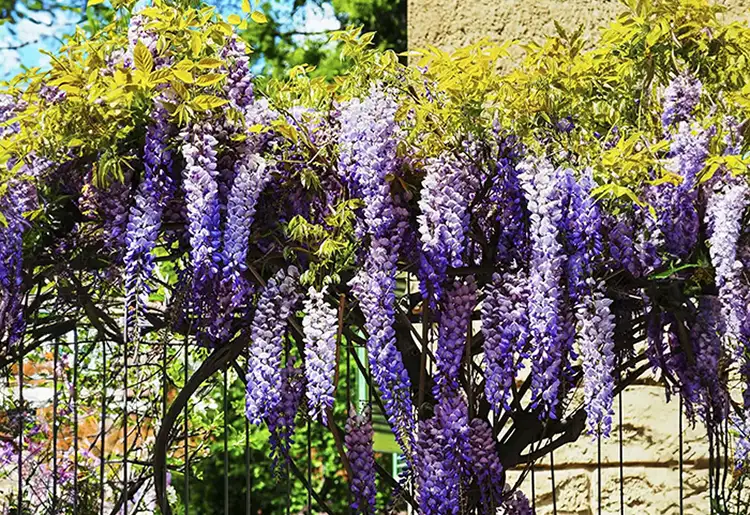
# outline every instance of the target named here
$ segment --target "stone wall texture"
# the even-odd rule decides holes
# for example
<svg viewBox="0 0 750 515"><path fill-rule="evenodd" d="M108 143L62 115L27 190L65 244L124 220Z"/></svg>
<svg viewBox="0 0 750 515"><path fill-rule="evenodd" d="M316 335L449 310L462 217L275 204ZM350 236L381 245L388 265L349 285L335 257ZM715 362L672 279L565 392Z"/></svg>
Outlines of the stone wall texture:
<svg viewBox="0 0 750 515"><path fill-rule="evenodd" d="M555 33L554 20L568 30L584 25L584 34L590 41L595 38L599 28L607 25L624 8L618 1L572 0L408 0L408 34L410 49L433 45L445 50L452 50L485 37L498 42L514 39L524 42L543 40L544 35ZM624 513L641 514L680 514L679 438L680 410L676 399L666 403L663 387L643 383L622 393L622 440ZM554 454L557 514L592 515L598 513L599 482L597 442L584 438L559 450ZM692 427L684 420L683 449L684 469L682 474L684 514L709 514L708 485L708 440L701 426ZM617 401L612 437L601 444L601 480L602 514L620 514L620 484L619 405ZM548 459L536 466L534 474L537 513L544 515L553 512L552 480ZM750 20L750 0L724 0L727 11L723 16L727 20ZM531 494L531 479L527 476L521 487L527 494ZM514 482L519 472L509 472L509 479ZM520 56L520 50L515 50L514 58Z"/></svg>

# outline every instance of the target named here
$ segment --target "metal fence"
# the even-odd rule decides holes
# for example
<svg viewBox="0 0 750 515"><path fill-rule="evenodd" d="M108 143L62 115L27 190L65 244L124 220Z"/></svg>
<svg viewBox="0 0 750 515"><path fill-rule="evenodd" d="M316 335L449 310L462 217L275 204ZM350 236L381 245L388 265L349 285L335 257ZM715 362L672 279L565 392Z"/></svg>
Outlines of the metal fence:
<svg viewBox="0 0 750 515"><path fill-rule="evenodd" d="M350 513L343 441L345 413L336 412L326 428L299 412L294 446L278 457L275 475L266 473L274 460L265 455L264 436L249 426L242 409L248 340L244 333L222 348L210 349L197 345L189 325L177 331L165 330L157 337L142 338L139 326L119 328L116 308L110 318L101 318L98 328L77 313L62 322L55 316L53 331L42 315L30 322L25 340L0 363L6 372L0 417L0 500L5 513L137 514L157 512L162 502L162 512L243 514L272 513ZM345 405L369 405L375 414L379 483L386 495L378 503L379 512L416 513L414 484L408 480L398 483L399 472L403 467L381 412L380 398L370 389L363 337L340 326L336 397ZM566 444L537 435L526 456L531 457L507 472L507 483L521 484L540 513L561 513L558 471L569 465L555 460L555 450ZM639 413L624 413L620 388L613 434L605 445L618 445L618 464L602 462L602 438L589 443L597 450L594 508L597 513L637 513L637 508L627 507L623 423ZM742 489L731 467L729 433L727 426L709 435L708 486L703 513L743 513ZM420 396L424 394L434 365L429 347L435 339L426 314L413 314L406 305L414 342L428 341L428 351L410 357L421 361ZM679 513L690 513L685 506L684 475L685 453L683 438L685 419L682 408L674 425L679 438L674 458L679 469ZM602 492L602 471L615 466L620 479L616 492ZM541 481L550 481L551 503L540 501ZM478 372L469 376L472 391L481 390L482 378ZM579 437L580 430L560 433L571 441ZM481 513L478 507L469 500L466 513ZM201 504L210 490L210 506ZM637 361L631 361L626 370L636 369Z"/></svg>

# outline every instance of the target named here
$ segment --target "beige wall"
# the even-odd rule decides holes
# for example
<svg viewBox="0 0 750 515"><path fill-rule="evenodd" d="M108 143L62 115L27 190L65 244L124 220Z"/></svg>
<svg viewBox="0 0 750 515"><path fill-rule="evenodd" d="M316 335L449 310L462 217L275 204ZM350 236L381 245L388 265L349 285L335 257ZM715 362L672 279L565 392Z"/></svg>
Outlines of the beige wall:
<svg viewBox="0 0 750 515"><path fill-rule="evenodd" d="M554 33L554 19L566 29L575 29L583 23L588 39L624 8L618 1L575 0L571 1L537 0L408 0L408 30L410 49L431 44L448 51L486 37L496 41L511 39L540 41L544 34ZM663 389L651 383L634 386L623 394L624 474L626 513L649 515L679 513L678 431L679 409L677 402L665 403ZM558 514L592 515L597 513L598 484L596 442L584 438L558 451L555 456ZM686 426L684 449L685 466L683 476L685 514L704 514L709 512L707 489L708 442L701 427L690 428ZM619 514L619 458L618 425L615 421L612 439L603 443L602 495L603 499L602 513ZM537 469L535 480L538 514L552 513L551 484L547 460ZM750 17L750 0L725 0L728 10L724 19L733 20ZM522 487L526 493L532 492L528 478Z"/></svg>
<svg viewBox="0 0 750 515"><path fill-rule="evenodd" d="M474 42L483 36L499 42L517 38L522 41L541 40L543 35L555 33L554 20L566 29L574 30L582 24L589 39L600 27L604 26L623 10L623 4L613 0L574 0L570 1L542 0L408 0L408 43L410 48L419 48L429 44L449 50ZM727 6L726 19L749 18L750 0L724 0L719 2Z"/></svg>

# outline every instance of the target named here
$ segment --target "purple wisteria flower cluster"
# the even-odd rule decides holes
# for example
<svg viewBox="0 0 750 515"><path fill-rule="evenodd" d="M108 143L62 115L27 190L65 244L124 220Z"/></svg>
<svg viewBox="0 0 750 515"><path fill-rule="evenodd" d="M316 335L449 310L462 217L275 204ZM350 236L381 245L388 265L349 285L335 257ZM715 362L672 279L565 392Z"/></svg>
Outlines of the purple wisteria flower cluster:
<svg viewBox="0 0 750 515"><path fill-rule="evenodd" d="M482 304L481 326L484 337L484 362L486 382L485 387L485 394L495 413L499 413L504 409L509 409L512 396L511 386L522 364L521 358L525 355L529 334L527 307L528 282L523 271L504 275L494 274L492 282L486 287L486 295Z"/></svg>
<svg viewBox="0 0 750 515"><path fill-rule="evenodd" d="M325 301L324 291L318 291L311 287L304 304L305 316L302 323L303 327L305 348L305 371L307 387L306 394L308 401L308 407L311 418L320 418L323 423L327 423L327 411L332 409L334 400L333 396L336 359L336 336L338 324L336 310Z"/></svg>
<svg viewBox="0 0 750 515"><path fill-rule="evenodd" d="M579 326L577 330L583 373L584 391L588 430L591 434L608 436L611 429L613 409L614 371L614 317L610 310L612 301L604 296L602 283L596 284L591 278L590 283L592 293L579 308L576 314Z"/></svg>
<svg viewBox="0 0 750 515"><path fill-rule="evenodd" d="M362 513L374 513L376 496L375 473L375 458L373 448L373 441L374 435L369 407L360 414L356 413L355 407L351 407L347 421L345 441L347 451L346 453L352 473L351 481L351 490L353 495L352 508Z"/></svg>
<svg viewBox="0 0 750 515"><path fill-rule="evenodd" d="M420 214L418 218L421 246L421 273L423 277L421 284L423 296L430 299L434 305L442 298L442 284L445 280L448 267L459 267L463 265L463 255L470 218L469 207L479 185L476 169L465 159L451 154L447 154L431 160L426 164L421 198L419 202Z"/></svg>
<svg viewBox="0 0 750 515"><path fill-rule="evenodd" d="M251 327L251 343L247 375L246 414L251 423L258 424L275 412L282 400L281 392L282 386L281 366L284 350L283 345L288 321L299 298L298 287L298 270L291 265L287 270L281 269L268 282L259 299Z"/></svg>
<svg viewBox="0 0 750 515"><path fill-rule="evenodd" d="M549 161L529 159L518 166L523 170L520 178L528 200L528 208L531 215L530 233L531 249L529 303L529 330L534 343L532 359L532 396L534 404L542 407L543 415L556 418L563 367L564 340L562 314L563 292L561 288L562 272L564 264L563 246L560 240L560 225L563 215L562 197L560 187L560 170L556 170Z"/></svg>
<svg viewBox="0 0 750 515"><path fill-rule="evenodd" d="M476 283L470 275L465 281L456 281L446 292L446 298L440 313L438 345L436 352L436 362L437 372L435 396L440 399L444 396L453 396L459 389L460 376L466 345L467 333L470 329L472 313L476 303Z"/></svg>
<svg viewBox="0 0 750 515"><path fill-rule="evenodd" d="M0 360L27 335L25 311L37 301L87 315L122 302L136 317L137 346L177 334L209 348L213 360L247 351L245 414L251 424L269 428L272 461L290 466L297 416L331 430L348 473L356 511L379 514L375 485L381 426L388 424L406 465L399 494L423 515L531 514L533 502L511 489L505 473L536 456L527 452L546 439L553 448L576 431L607 438L613 428L613 396L650 367L669 395L680 394L692 422L701 421L716 435L730 421L739 435L735 459L746 467L750 443L750 256L748 146L740 109L689 72L654 74L652 87L620 105L640 105L637 128L630 113L585 115L578 106L543 101L544 112L512 120L513 104L490 105L513 90L504 86L471 109L435 80L433 65L421 68L416 82L395 62L372 84L347 78L322 89L301 73L290 88L254 80L247 44L223 22L205 36L192 28L188 46L163 36L151 16L154 7L132 16L116 50L107 42L91 75L102 84L125 82L139 91L127 108L136 123L119 123L123 112L95 100L90 116L111 116L128 139L111 135L93 142L73 128L59 137L65 148L49 149L30 141L31 116L18 116L29 107L49 124L75 106L80 93L63 80L33 81L28 91L0 94L0 145L3 170L0 196ZM337 392L352 393L339 371L355 367L345 380L365 382L372 401L362 414L347 404L348 416L335 406ZM127 333L99 315L102 337ZM665 74L675 77L663 91L661 111L652 98ZM743 380L743 403L734 402L728 384ZM16 450L0 446L0 466ZM148 62L153 57L151 74L135 69Z"/></svg>
<svg viewBox="0 0 750 515"><path fill-rule="evenodd" d="M126 250L124 258L125 270L125 285L127 296L133 297L149 291L148 284L154 269L154 259L153 252L161 227L164 209L174 193L175 188L172 174L172 151L168 148L170 131L167 113L163 105L157 104L152 114L153 123L147 130L143 159L144 165L144 176L140 183L129 214L125 239Z"/></svg>

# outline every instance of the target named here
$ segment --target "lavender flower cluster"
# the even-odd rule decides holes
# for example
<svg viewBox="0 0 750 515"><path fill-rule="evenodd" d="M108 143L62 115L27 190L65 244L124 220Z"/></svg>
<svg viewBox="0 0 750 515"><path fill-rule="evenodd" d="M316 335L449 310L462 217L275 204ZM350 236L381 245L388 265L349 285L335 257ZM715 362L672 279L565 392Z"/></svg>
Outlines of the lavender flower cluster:
<svg viewBox="0 0 750 515"><path fill-rule="evenodd" d="M287 270L281 269L268 282L260 297L251 326L251 344L247 370L246 415L252 424L259 424L275 412L282 400L282 385L281 364L283 352L283 343L289 318L299 297L298 288L298 270L291 265Z"/></svg>
<svg viewBox="0 0 750 515"><path fill-rule="evenodd" d="M425 165L425 175L419 207L421 212L418 218L421 244L421 273L423 277L421 284L423 296L430 299L433 306L442 298L442 284L445 280L448 267L459 267L463 265L463 252L466 245L466 236L470 219L469 207L479 184L476 169L465 160L451 154L447 154L431 160Z"/></svg>
<svg viewBox="0 0 750 515"><path fill-rule="evenodd" d="M336 310L325 301L324 292L310 288L305 303L305 316L302 323L303 327L305 348L305 371L307 387L306 393L310 418L320 418L323 423L327 423L327 411L333 407L334 380L336 361L336 335L338 323Z"/></svg>
<svg viewBox="0 0 750 515"><path fill-rule="evenodd" d="M376 496L375 479L375 458L373 448L374 433L369 408L365 408L364 412L360 414L351 406L346 425L345 441L348 459L352 473L350 481L353 497L352 508L362 513L374 513Z"/></svg>
<svg viewBox="0 0 750 515"><path fill-rule="evenodd" d="M541 407L543 415L556 418L563 367L564 337L561 316L563 293L561 289L562 273L564 262L563 249L560 239L560 223L563 217L563 205L559 186L561 170L556 170L548 161L530 159L519 165L522 171L520 178L528 200L528 208L531 215L530 233L531 255L529 282L529 329L535 348L532 358L532 403Z"/></svg>

